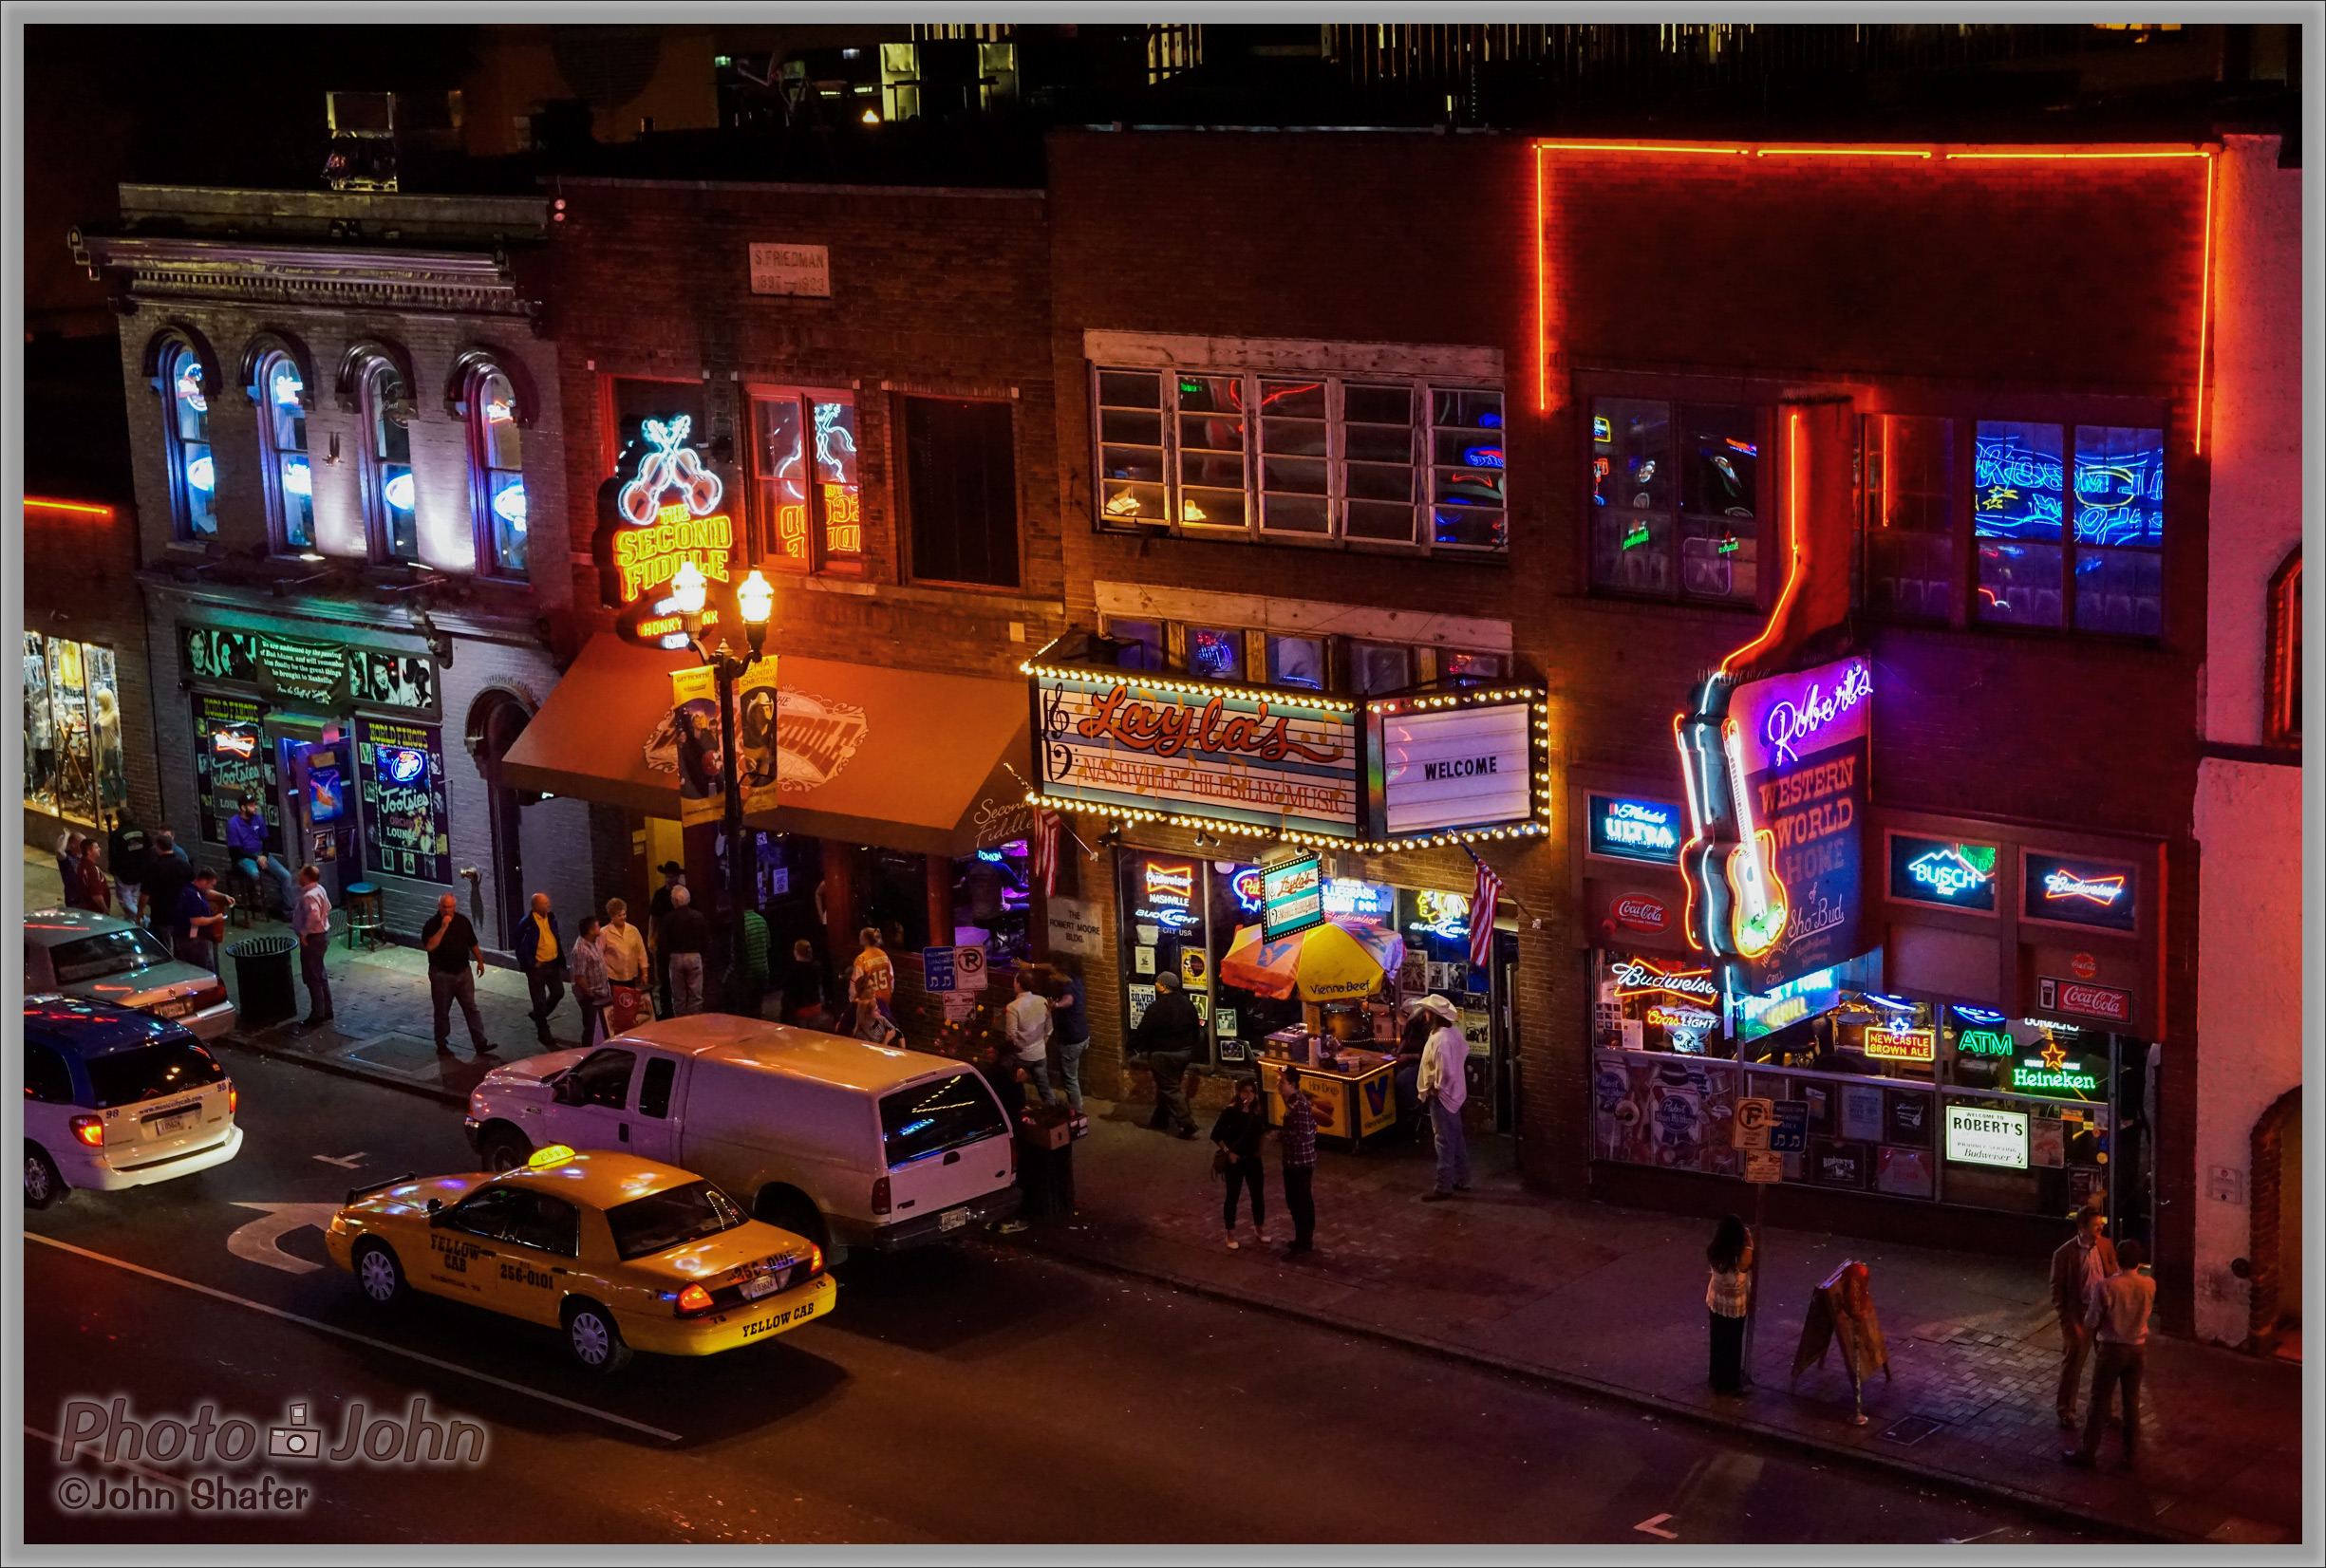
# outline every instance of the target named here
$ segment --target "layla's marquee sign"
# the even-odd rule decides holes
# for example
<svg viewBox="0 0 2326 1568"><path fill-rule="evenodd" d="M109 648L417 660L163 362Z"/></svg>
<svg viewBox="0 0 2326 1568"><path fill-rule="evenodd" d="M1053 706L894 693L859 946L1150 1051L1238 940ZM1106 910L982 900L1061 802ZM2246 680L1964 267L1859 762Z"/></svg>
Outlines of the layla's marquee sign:
<svg viewBox="0 0 2326 1568"><path fill-rule="evenodd" d="M1360 837L1360 735L1353 706L1259 688L1189 685L1142 679L1137 673L1046 670L1035 673L1037 786L1046 796L1135 812L1186 814L1344 839Z"/></svg>
<svg viewBox="0 0 2326 1568"><path fill-rule="evenodd" d="M736 541L732 518L720 509L724 485L689 442L692 416L682 414L665 420L647 419L642 425L645 448L628 480L610 486L611 504L593 541L604 600L620 610L615 628L624 640L648 646L682 648L687 642L669 586L683 566L692 562L709 582L710 601L703 616L705 626L718 625L731 598Z"/></svg>
<svg viewBox="0 0 2326 1568"><path fill-rule="evenodd" d="M1690 894L1688 931L1693 943L1735 968L1738 990L1764 994L1789 980L1842 961L1855 953L1860 908L1860 836L1866 800L1872 684L1870 662L1857 657L1735 686L1720 674L1705 681L1675 725L1693 830L1679 858Z"/></svg>

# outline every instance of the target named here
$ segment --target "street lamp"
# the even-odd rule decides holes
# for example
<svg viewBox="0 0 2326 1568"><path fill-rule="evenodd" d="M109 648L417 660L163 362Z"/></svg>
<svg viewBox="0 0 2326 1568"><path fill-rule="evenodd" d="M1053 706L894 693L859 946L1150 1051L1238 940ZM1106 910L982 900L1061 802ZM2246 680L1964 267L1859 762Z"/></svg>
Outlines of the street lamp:
<svg viewBox="0 0 2326 1568"><path fill-rule="evenodd" d="M740 660L727 649L723 638L715 648L703 645L702 634L708 595L708 581L692 560L684 563L670 584L671 597L693 652L716 674L727 877L731 921L730 961L724 984L730 1010L737 1011L746 984L746 872L742 850L742 808L738 771L734 699L736 681L761 659L774 607L774 589L756 567L737 588L734 596L750 651Z"/></svg>

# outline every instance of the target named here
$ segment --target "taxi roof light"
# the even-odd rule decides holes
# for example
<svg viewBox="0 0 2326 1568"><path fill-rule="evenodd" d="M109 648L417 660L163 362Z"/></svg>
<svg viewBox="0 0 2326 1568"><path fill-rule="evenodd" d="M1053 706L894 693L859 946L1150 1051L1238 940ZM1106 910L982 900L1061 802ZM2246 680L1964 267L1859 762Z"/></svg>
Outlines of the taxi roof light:
<svg viewBox="0 0 2326 1568"><path fill-rule="evenodd" d="M571 1147L561 1144L553 1144L535 1151L527 1161L527 1168L537 1169L549 1168L575 1158L575 1152Z"/></svg>

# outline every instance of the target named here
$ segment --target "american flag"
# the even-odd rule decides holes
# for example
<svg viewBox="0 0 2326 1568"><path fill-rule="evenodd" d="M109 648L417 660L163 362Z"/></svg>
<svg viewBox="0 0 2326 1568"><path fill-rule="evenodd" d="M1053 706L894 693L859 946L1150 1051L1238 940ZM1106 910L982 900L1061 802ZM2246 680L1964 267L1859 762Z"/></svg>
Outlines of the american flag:
<svg viewBox="0 0 2326 1568"><path fill-rule="evenodd" d="M1035 831L1031 847L1031 871L1041 877L1045 897L1055 896L1060 852L1061 819L1058 812L1038 807L1035 812Z"/></svg>
<svg viewBox="0 0 2326 1568"><path fill-rule="evenodd" d="M1470 912L1471 938L1470 963L1474 970L1485 970L1491 962L1495 910L1503 890L1503 881L1491 867L1472 849L1471 854L1477 868ZM1473 989L1486 989L1473 978Z"/></svg>

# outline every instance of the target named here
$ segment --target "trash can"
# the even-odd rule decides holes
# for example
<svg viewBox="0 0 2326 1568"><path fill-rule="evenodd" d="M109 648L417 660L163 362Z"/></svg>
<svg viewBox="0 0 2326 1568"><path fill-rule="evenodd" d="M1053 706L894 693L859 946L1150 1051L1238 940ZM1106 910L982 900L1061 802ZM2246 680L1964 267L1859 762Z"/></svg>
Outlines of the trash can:
<svg viewBox="0 0 2326 1568"><path fill-rule="evenodd" d="M1052 1124L1030 1120L1021 1123L1018 1135L1018 1183L1022 1194L1021 1218L1034 1219L1074 1212L1073 1160L1071 1123L1061 1119Z"/></svg>
<svg viewBox="0 0 2326 1568"><path fill-rule="evenodd" d="M242 1028L258 1030L292 1017L297 1012L291 960L298 943L282 935L248 938L228 947L226 955L234 961L238 994L237 1021Z"/></svg>

